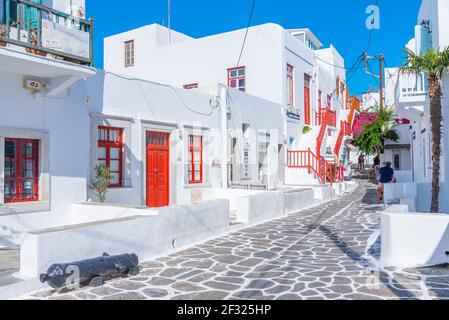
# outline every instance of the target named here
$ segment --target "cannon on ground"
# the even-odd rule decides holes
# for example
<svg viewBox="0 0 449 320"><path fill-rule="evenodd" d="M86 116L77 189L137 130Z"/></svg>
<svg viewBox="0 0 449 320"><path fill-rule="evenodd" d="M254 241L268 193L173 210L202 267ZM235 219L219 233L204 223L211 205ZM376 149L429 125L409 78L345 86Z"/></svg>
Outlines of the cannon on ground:
<svg viewBox="0 0 449 320"><path fill-rule="evenodd" d="M104 252L102 257L69 263L51 265L46 274L40 274L40 282L47 283L54 289L62 289L77 285L88 285L96 287L103 285L106 278L129 275L134 276L140 272L138 255L134 254L127 254L111 256Z"/></svg>

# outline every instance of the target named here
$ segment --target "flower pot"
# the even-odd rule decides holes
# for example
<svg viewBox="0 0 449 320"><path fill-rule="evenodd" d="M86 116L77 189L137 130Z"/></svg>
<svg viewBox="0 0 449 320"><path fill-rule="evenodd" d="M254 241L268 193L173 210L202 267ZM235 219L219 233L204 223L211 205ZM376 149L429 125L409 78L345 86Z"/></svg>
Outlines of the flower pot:
<svg viewBox="0 0 449 320"><path fill-rule="evenodd" d="M30 49L28 48L25 50L29 53L37 55L44 57L48 56L46 55L48 54L44 51L34 49Z"/></svg>

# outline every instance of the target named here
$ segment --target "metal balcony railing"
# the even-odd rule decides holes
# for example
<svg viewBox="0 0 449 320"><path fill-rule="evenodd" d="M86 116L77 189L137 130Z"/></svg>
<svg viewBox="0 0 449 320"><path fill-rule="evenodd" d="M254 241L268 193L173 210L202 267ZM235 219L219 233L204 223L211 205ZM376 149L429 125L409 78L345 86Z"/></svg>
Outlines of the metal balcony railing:
<svg viewBox="0 0 449 320"><path fill-rule="evenodd" d="M93 19L87 20L70 15L40 4L38 0L0 0L0 7L4 1L4 15L0 19L0 46L8 44L26 48L27 52L43 56L48 56L58 59L89 66L93 66Z"/></svg>
<svg viewBox="0 0 449 320"><path fill-rule="evenodd" d="M423 74L411 74L407 75L401 75L399 78L399 94L401 98L410 98L427 96L428 89L426 76Z"/></svg>

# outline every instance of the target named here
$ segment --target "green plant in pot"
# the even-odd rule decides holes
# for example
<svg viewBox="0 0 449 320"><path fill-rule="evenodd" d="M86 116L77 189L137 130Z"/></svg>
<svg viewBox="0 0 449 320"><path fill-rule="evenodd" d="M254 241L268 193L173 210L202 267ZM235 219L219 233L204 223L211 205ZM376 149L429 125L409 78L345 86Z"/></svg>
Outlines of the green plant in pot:
<svg viewBox="0 0 449 320"><path fill-rule="evenodd" d="M95 181L92 181L89 187L92 191L98 198L100 202L101 203L105 203L106 199L106 195L109 189L110 183L111 182L110 177L110 170L106 166L102 165L95 167L96 173Z"/></svg>
<svg viewBox="0 0 449 320"><path fill-rule="evenodd" d="M303 129L303 134L307 134L311 132L312 132L312 128L308 126L305 126Z"/></svg>
<svg viewBox="0 0 449 320"><path fill-rule="evenodd" d="M7 36L6 27L7 26L1 25L0 26L0 37L5 37ZM6 42L2 41L0 41L0 47L4 47L8 44Z"/></svg>

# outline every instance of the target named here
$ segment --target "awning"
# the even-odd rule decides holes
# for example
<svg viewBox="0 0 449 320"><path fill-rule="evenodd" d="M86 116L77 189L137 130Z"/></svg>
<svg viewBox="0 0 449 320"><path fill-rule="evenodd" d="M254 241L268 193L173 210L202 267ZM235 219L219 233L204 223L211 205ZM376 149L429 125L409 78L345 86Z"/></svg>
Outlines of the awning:
<svg viewBox="0 0 449 320"><path fill-rule="evenodd" d="M392 144L388 145L385 145L384 149L387 150L409 150L411 149L411 145L409 144Z"/></svg>

